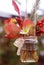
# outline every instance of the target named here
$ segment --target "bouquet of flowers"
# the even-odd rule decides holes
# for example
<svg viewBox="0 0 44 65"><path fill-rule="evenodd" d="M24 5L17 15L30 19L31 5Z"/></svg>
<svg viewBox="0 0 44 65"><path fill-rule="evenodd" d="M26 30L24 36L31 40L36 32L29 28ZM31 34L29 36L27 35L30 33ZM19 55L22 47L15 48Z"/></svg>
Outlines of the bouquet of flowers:
<svg viewBox="0 0 44 65"><path fill-rule="evenodd" d="M34 25L33 21L28 18L25 18L23 21L23 19L20 15L20 10L18 6L14 0L12 0L12 5L13 3L14 8L17 12L19 15L19 19L18 17L14 18L10 18L4 21L5 25L5 28L4 29L6 34L5 37L10 38L17 38L22 36L21 33L23 34L27 34L31 36L35 35L34 34L34 27L35 23ZM36 32L35 33L37 36L43 34L44 34L44 19L43 19L39 22L38 20L36 26L35 26ZM36 6L36 8L35 9L37 8L38 4L38 0L35 6ZM37 12L32 13L35 14ZM35 10L33 10L33 11L37 11ZM36 17L36 15L34 16ZM35 18L35 19L36 19L37 18Z"/></svg>

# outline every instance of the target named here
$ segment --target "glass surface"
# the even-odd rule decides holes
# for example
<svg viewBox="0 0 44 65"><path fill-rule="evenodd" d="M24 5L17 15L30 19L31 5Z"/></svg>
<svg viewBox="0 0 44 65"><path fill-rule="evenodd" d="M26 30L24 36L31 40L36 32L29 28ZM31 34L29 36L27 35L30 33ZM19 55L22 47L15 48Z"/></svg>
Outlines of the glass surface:
<svg viewBox="0 0 44 65"><path fill-rule="evenodd" d="M36 37L30 36L31 37L24 38L24 44L22 48L21 49L21 57L20 55L21 62L38 62L39 56L38 44L37 39Z"/></svg>

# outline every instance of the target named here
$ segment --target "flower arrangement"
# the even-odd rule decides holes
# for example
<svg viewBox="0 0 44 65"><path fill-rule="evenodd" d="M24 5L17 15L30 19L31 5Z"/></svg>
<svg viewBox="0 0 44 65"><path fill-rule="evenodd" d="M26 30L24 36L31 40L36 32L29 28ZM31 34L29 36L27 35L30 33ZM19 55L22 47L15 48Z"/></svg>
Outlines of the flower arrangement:
<svg viewBox="0 0 44 65"><path fill-rule="evenodd" d="M18 17L16 18L10 18L4 21L5 24L5 28L4 29L6 34L5 37L10 38L17 38L23 36L20 34L26 34L30 36L33 36L34 34L34 27L35 23L34 25L33 21L28 18L25 18L23 21L23 19L20 15L20 10L18 6L14 0L12 0L12 5L13 3L14 8L17 12L19 15L19 19ZM39 22L38 20L36 25L37 26L35 26L36 30L35 34L38 36L38 35L41 36L39 35L44 34L44 19L43 19ZM37 8L37 5L38 1L37 1L36 6ZM35 10L34 9L34 11L35 11Z"/></svg>
<svg viewBox="0 0 44 65"><path fill-rule="evenodd" d="M6 34L5 37L10 38L17 38L21 36L21 34L25 34L32 35L34 34L34 25L32 21L27 18L23 21L19 18L11 18L9 19L4 21L5 25L4 29Z"/></svg>

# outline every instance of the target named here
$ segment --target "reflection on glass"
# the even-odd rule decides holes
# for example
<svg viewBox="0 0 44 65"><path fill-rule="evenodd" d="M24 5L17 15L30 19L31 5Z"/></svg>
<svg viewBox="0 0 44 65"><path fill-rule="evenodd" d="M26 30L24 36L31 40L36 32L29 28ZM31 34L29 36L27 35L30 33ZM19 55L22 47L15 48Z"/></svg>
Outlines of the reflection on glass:
<svg viewBox="0 0 44 65"><path fill-rule="evenodd" d="M24 44L21 50L21 58L20 56L21 62L38 62L39 56L38 45L37 38L32 36L28 38L24 38L25 42L24 40Z"/></svg>

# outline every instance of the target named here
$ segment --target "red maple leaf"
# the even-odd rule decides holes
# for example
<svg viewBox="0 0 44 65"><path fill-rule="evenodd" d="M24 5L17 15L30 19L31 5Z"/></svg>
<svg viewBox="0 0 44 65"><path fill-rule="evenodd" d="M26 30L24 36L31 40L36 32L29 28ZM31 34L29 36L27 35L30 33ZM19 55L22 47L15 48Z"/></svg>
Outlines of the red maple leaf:
<svg viewBox="0 0 44 65"><path fill-rule="evenodd" d="M4 20L4 23L7 24L10 22L11 18Z"/></svg>
<svg viewBox="0 0 44 65"><path fill-rule="evenodd" d="M26 18L23 23L23 27L26 27L30 25L33 25L33 22L27 18Z"/></svg>
<svg viewBox="0 0 44 65"><path fill-rule="evenodd" d="M15 24L13 22L9 22L7 25L6 24L4 29L6 34L6 37L11 38L15 38L19 33L21 29L19 28L21 27L19 27Z"/></svg>

